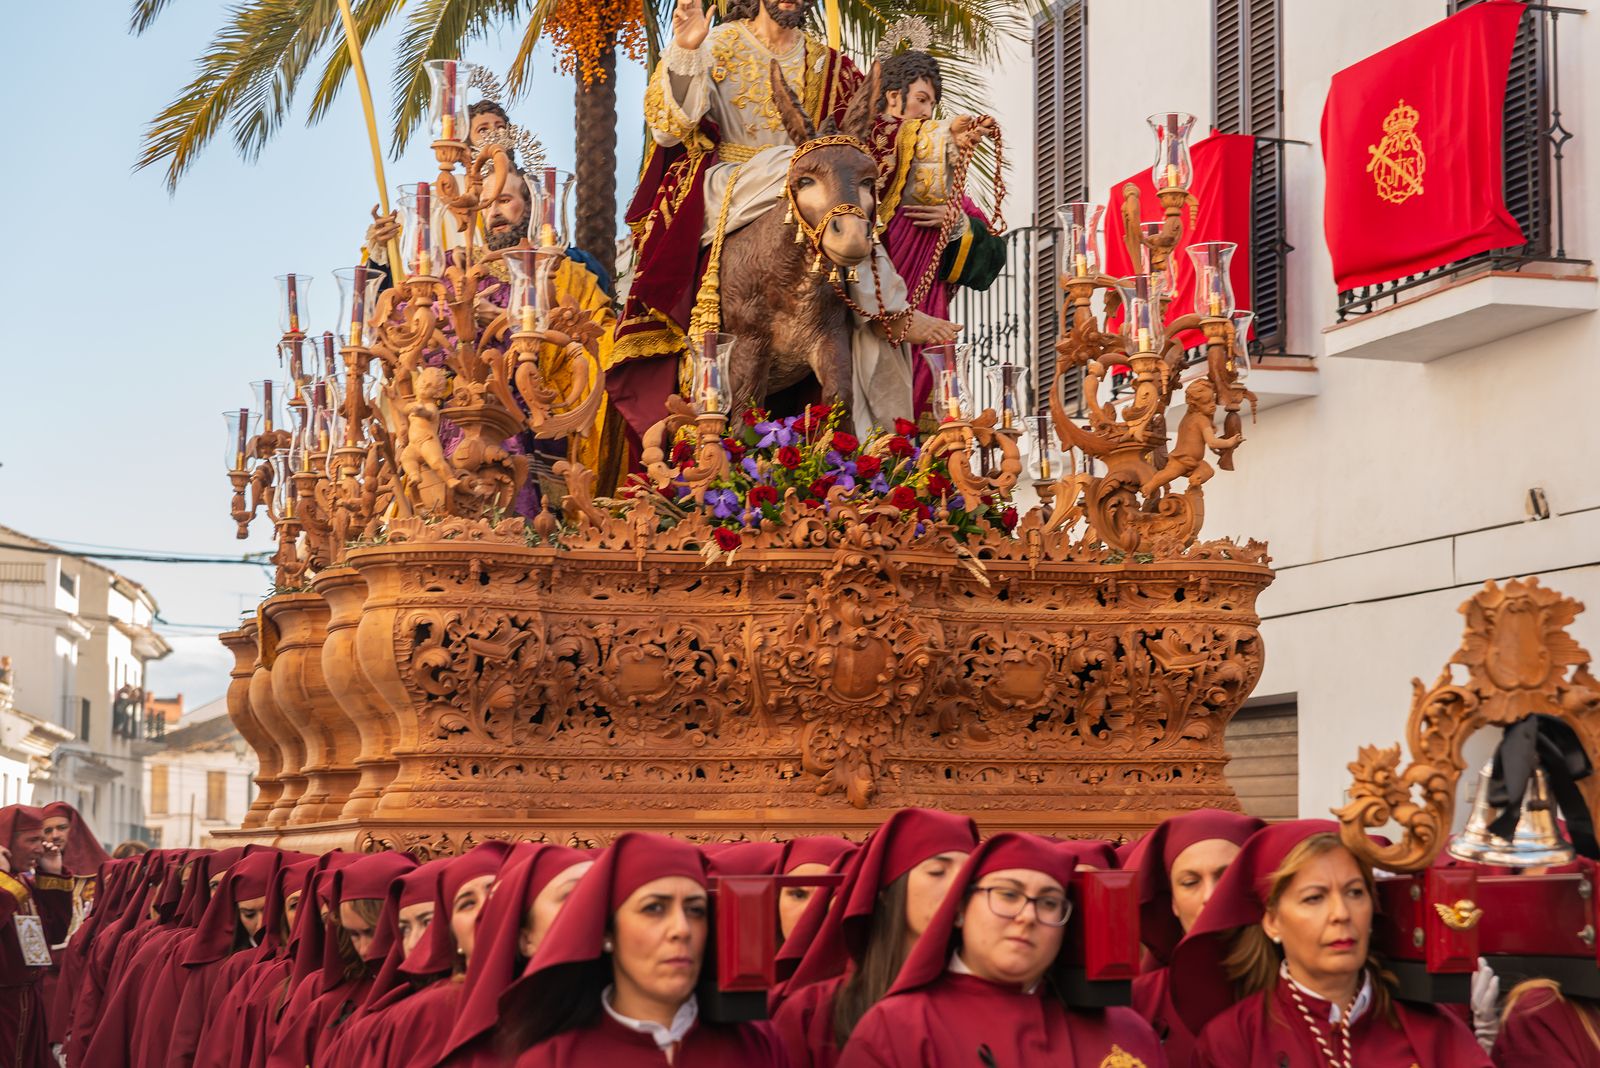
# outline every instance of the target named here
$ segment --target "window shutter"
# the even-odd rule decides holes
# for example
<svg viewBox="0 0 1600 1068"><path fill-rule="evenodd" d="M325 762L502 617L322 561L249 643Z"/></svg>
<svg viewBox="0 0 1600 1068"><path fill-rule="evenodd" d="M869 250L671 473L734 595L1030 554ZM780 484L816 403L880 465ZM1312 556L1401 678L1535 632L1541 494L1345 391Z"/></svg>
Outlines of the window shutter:
<svg viewBox="0 0 1600 1068"><path fill-rule="evenodd" d="M166 814L169 810L169 769L163 765L151 765L151 792L150 811L152 815Z"/></svg>
<svg viewBox="0 0 1600 1068"><path fill-rule="evenodd" d="M226 771L207 771L207 797L206 816L208 820L218 821L226 819Z"/></svg>
<svg viewBox="0 0 1600 1068"><path fill-rule="evenodd" d="M1046 411L1056 375L1055 343L1057 339L1060 298L1058 283L1059 265L1054 228L1056 210L1067 202L1088 198L1087 144L1087 5L1085 0L1060 0L1035 24L1034 63L1036 86L1035 142L1036 152L1037 225L1043 233L1036 246L1038 259L1034 275L1034 321L1037 325L1036 358L1033 379L1040 412ZM1064 396L1069 413L1081 408L1081 378L1069 383Z"/></svg>
<svg viewBox="0 0 1600 1068"><path fill-rule="evenodd" d="M1216 128L1223 132L1242 132L1245 127L1242 87L1244 80L1245 61L1242 51L1242 4L1247 0L1215 0L1213 11L1213 25L1215 48L1214 91L1213 110Z"/></svg>

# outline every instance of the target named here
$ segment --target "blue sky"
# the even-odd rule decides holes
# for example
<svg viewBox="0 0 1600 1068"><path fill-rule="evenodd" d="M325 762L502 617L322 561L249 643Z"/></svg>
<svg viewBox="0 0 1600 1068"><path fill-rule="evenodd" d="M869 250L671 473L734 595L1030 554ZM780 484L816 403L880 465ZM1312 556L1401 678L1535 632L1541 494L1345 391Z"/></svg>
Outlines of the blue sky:
<svg viewBox="0 0 1600 1068"><path fill-rule="evenodd" d="M0 77L9 158L0 180L10 233L3 271L12 307L0 367L0 523L57 542L218 555L270 548L270 525L259 517L248 542L235 541L223 464L221 411L249 403L247 381L276 376L275 276L290 271L312 274L315 329L332 328L337 296L330 271L354 262L377 193L355 83L348 82L331 114L314 128L304 126L304 100L255 164L245 164L221 136L169 197L160 167L134 172L144 127L185 83L225 12L225 3L176 2L142 38L128 35L126 4L94 0L72 7L71 32L63 32L63 6L27 3L13 12ZM149 686L163 694L182 692L191 706L222 695L231 661L213 637L264 596L271 577L255 567L121 563L111 565L149 587L176 626L163 629L176 652L150 669ZM545 55L531 93L510 107L511 117L541 135L553 165L572 168L572 85ZM626 63L619 79L619 201L631 194L641 144L642 68ZM369 43L366 53L382 127L387 114L394 28ZM463 57L505 74L521 28L509 27L468 48ZM391 188L436 172L423 138L401 160L386 163Z"/></svg>

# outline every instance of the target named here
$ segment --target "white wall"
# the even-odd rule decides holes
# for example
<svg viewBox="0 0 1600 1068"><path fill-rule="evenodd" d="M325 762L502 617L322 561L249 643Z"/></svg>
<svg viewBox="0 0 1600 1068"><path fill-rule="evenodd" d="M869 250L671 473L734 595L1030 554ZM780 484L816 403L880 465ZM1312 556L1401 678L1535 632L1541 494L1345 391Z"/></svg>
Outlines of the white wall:
<svg viewBox="0 0 1600 1068"><path fill-rule="evenodd" d="M1443 0L1372 0L1340 5L1282 0L1284 137L1312 142L1286 148L1289 351L1315 357L1321 395L1263 412L1237 456L1238 471L1220 473L1207 484L1207 534L1268 539L1281 575L1260 601L1268 663L1256 697L1295 696L1300 713L1300 812L1315 817L1341 801L1359 745L1401 740L1415 675L1430 685L1459 642L1463 622L1455 609L1487 579L1528 573L1592 606L1573 631L1592 652L1600 653L1600 431L1590 408L1600 389L1600 314L1586 314L1422 365L1324 357L1324 330L1335 323L1336 292L1324 236L1320 119L1331 74L1444 17ZM1151 161L1153 143L1143 118L1155 110L1190 110L1204 131L1212 119L1210 4L1197 0L1089 0L1090 193L1102 200L1112 185ZM1568 255L1592 258L1600 253L1600 229L1591 177L1600 173L1600 110L1591 69L1600 67L1600 16L1561 18L1561 96L1564 124L1577 135L1568 146L1564 174ZM1554 515L1544 522L1525 523L1524 499L1533 485L1546 489ZM1021 57L995 81L1032 88L1031 66ZM1029 127L1013 121L1006 128L1019 159Z"/></svg>

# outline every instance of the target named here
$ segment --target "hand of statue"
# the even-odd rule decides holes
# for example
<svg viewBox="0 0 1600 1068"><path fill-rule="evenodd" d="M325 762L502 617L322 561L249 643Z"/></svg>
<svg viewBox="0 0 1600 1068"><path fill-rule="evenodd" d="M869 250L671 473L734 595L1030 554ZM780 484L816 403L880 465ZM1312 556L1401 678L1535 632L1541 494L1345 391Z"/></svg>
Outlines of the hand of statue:
<svg viewBox="0 0 1600 1068"><path fill-rule="evenodd" d="M919 311L913 311L904 341L916 345L943 344L954 342L962 329L962 325L936 318Z"/></svg>
<svg viewBox="0 0 1600 1068"><path fill-rule="evenodd" d="M950 132L958 147L965 151L972 150L987 136L994 136L998 131L998 123L990 116L958 115L951 121Z"/></svg>
<svg viewBox="0 0 1600 1068"><path fill-rule="evenodd" d="M703 7L700 0L678 0L673 15L673 28L674 42L678 47L687 51L697 50L705 40L710 31L709 4Z"/></svg>
<svg viewBox="0 0 1600 1068"><path fill-rule="evenodd" d="M369 255L381 262L386 262L386 250L390 241L398 239L401 229L398 211L392 211L386 216L379 214L378 206L374 205L372 212L373 222L367 230L364 241Z"/></svg>
<svg viewBox="0 0 1600 1068"><path fill-rule="evenodd" d="M910 221L918 227L934 229L941 228L944 224L948 207L947 205L931 205L910 204L902 206L901 210Z"/></svg>
<svg viewBox="0 0 1600 1068"><path fill-rule="evenodd" d="M48 874L60 874L63 870L63 858L59 849L47 844L42 849L37 864L37 869L41 872Z"/></svg>

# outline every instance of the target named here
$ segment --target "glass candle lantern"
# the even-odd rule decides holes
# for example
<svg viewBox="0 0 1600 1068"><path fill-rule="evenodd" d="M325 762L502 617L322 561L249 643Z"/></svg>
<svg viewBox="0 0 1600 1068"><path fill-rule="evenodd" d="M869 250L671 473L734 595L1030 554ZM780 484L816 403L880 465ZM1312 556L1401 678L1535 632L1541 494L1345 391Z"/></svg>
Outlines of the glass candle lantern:
<svg viewBox="0 0 1600 1068"><path fill-rule="evenodd" d="M1235 299L1231 281L1231 259L1237 247L1233 242L1203 242L1189 246L1188 252L1195 269L1195 313L1203 318L1227 318L1235 311Z"/></svg>
<svg viewBox="0 0 1600 1068"><path fill-rule="evenodd" d="M967 381L968 363L972 346L965 344L949 343L922 347L922 355L929 365L933 376L933 386L931 402L935 416L942 421L968 419L973 416L970 389Z"/></svg>
<svg viewBox="0 0 1600 1068"><path fill-rule="evenodd" d="M287 375L286 387L291 391L284 403L302 402L304 388L309 379L308 368L314 369L316 365L315 346L301 335L281 341L279 347L280 363Z"/></svg>
<svg viewBox="0 0 1600 1068"><path fill-rule="evenodd" d="M437 59L424 62L424 68L430 84L429 120L432 139L436 141L467 142L470 130L469 106L466 98L469 84L477 67L473 64L457 60Z"/></svg>
<svg viewBox="0 0 1600 1068"><path fill-rule="evenodd" d="M1189 148L1189 141L1196 119L1185 112L1151 114L1147 120L1156 137L1156 157L1152 172L1153 184L1158 191L1173 188L1187 189L1192 181L1192 165Z"/></svg>
<svg viewBox="0 0 1600 1068"><path fill-rule="evenodd" d="M1036 483L1056 481L1066 475L1066 455L1058 440L1049 416L1031 416L1024 419L1025 433L1020 444L1020 450L1025 456L1028 475Z"/></svg>
<svg viewBox="0 0 1600 1068"><path fill-rule="evenodd" d="M1149 275L1141 274L1120 279L1116 283L1124 309L1123 333L1128 337L1128 353L1154 353L1163 350L1164 332L1154 286Z"/></svg>
<svg viewBox="0 0 1600 1068"><path fill-rule="evenodd" d="M1161 298L1170 301L1177 293L1170 255L1159 269L1156 265L1156 255L1149 242L1159 236L1165 225L1164 221L1148 221L1139 223L1140 241L1140 273L1149 275L1155 294Z"/></svg>
<svg viewBox="0 0 1600 1068"><path fill-rule="evenodd" d="M273 495L272 499L278 519L283 520L292 520L295 515L295 498L296 492L293 482L293 475L299 469L294 449L279 449L274 452L269 461L272 474Z"/></svg>
<svg viewBox="0 0 1600 1068"><path fill-rule="evenodd" d="M987 373L994 391L998 417L998 428L1005 430L1020 429L1020 422L1026 403L1023 392L1025 368L1022 364L1003 363L989 369Z"/></svg>
<svg viewBox="0 0 1600 1068"><path fill-rule="evenodd" d="M533 249L508 249L502 255L509 274L509 293L507 311L511 332L516 333L530 333L543 329L552 298L552 278L558 264L551 254Z"/></svg>
<svg viewBox="0 0 1600 1068"><path fill-rule="evenodd" d="M536 248L554 248L565 249L570 243L569 216L575 177L569 172L550 167L529 169L525 174L529 197L529 241Z"/></svg>
<svg viewBox="0 0 1600 1068"><path fill-rule="evenodd" d="M279 295L279 329L281 334L288 336L301 335L309 322L308 297L312 276L304 274L291 273L277 276Z"/></svg>
<svg viewBox="0 0 1600 1068"><path fill-rule="evenodd" d="M1248 379L1251 371L1251 361L1249 346L1255 312L1245 310L1235 310L1231 316L1233 327L1233 344L1230 356L1231 368L1237 381L1242 383Z"/></svg>
<svg viewBox="0 0 1600 1068"><path fill-rule="evenodd" d="M259 422L261 431L271 432L280 424L280 407L284 402L282 384L271 380L250 382L253 406L251 410Z"/></svg>
<svg viewBox="0 0 1600 1068"><path fill-rule="evenodd" d="M426 181L400 186L401 236L401 254L407 274L434 278L444 265L444 210L442 202Z"/></svg>
<svg viewBox="0 0 1600 1068"><path fill-rule="evenodd" d="M730 415L732 400L730 361L736 337L728 333L708 332L692 337L690 344L691 366L691 404L697 415Z"/></svg>
<svg viewBox="0 0 1600 1068"><path fill-rule="evenodd" d="M1099 272L1101 260L1102 223L1105 210L1104 205L1088 202L1071 202L1057 210L1057 215L1063 246L1062 272L1070 278L1087 278Z"/></svg>
<svg viewBox="0 0 1600 1068"><path fill-rule="evenodd" d="M339 291L339 341L342 346L365 347L376 343L377 303L383 279L382 272L365 264L337 269L333 272Z"/></svg>
<svg viewBox="0 0 1600 1068"><path fill-rule="evenodd" d="M222 413L225 426L225 462L227 471L236 472L245 470L248 462L247 450L251 439L259 433L259 418L245 408L227 410Z"/></svg>

